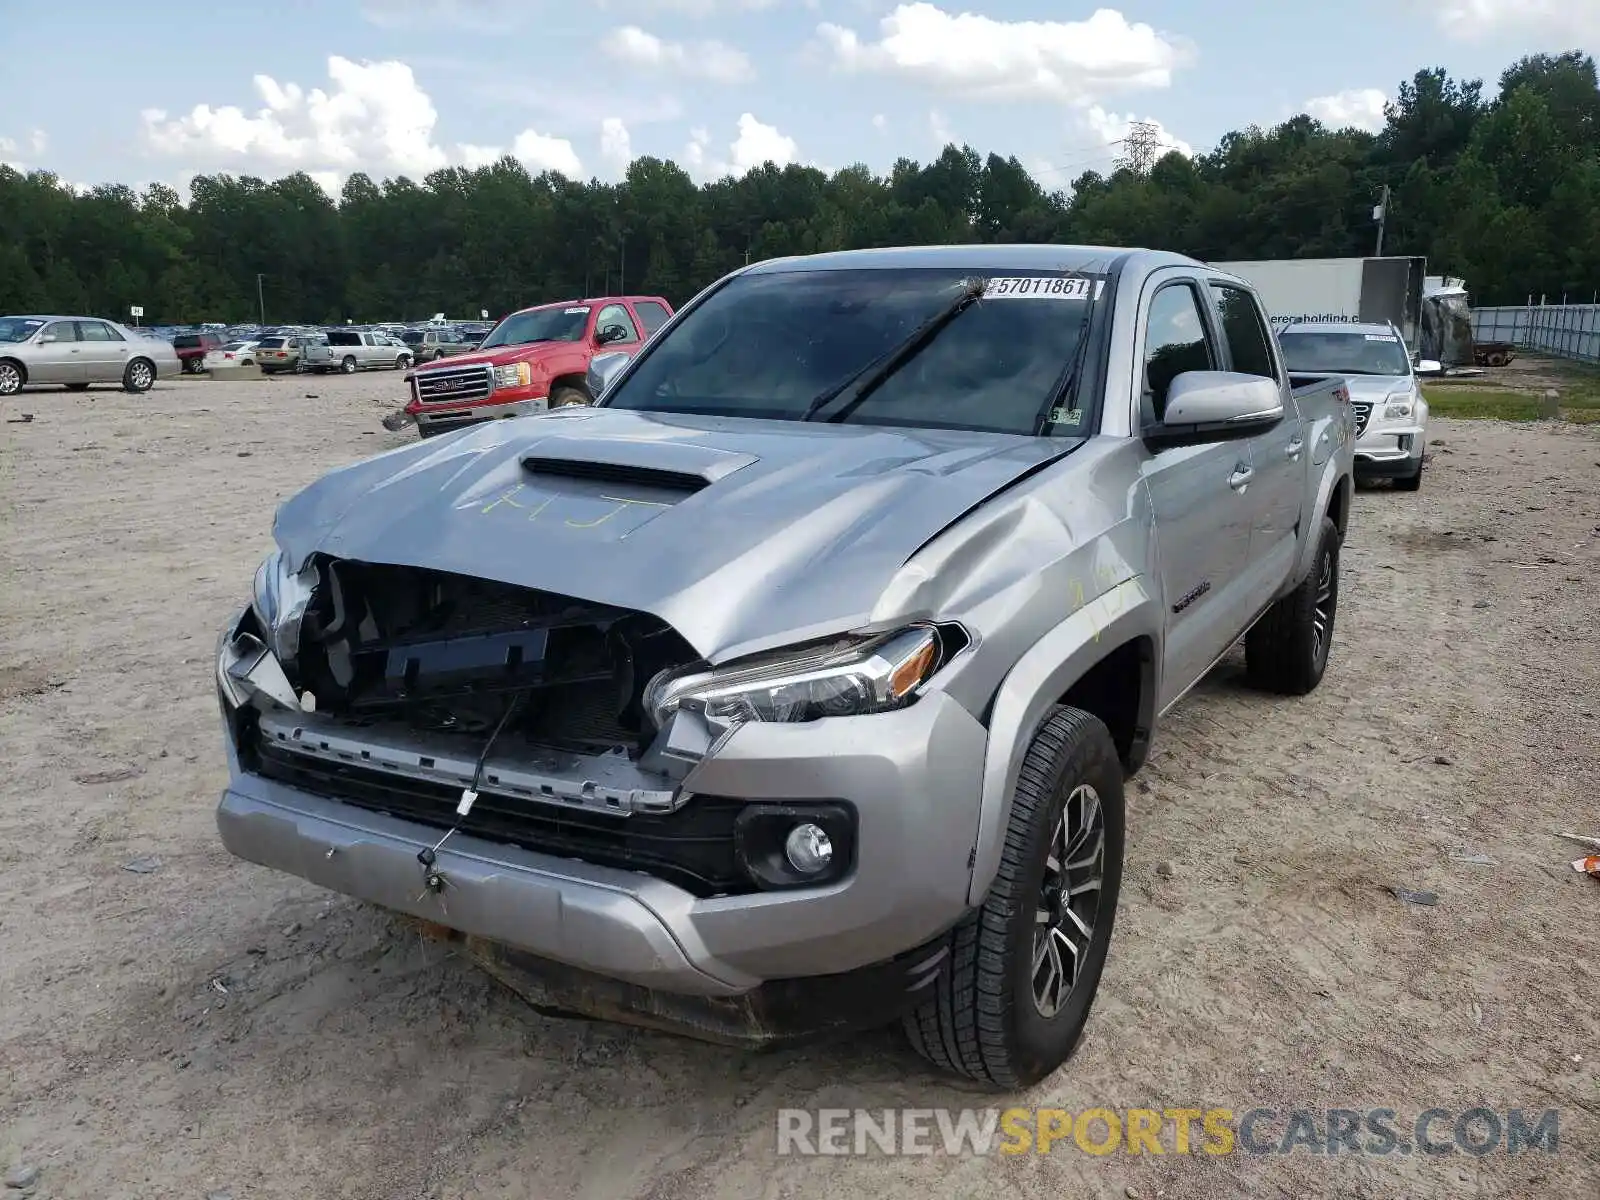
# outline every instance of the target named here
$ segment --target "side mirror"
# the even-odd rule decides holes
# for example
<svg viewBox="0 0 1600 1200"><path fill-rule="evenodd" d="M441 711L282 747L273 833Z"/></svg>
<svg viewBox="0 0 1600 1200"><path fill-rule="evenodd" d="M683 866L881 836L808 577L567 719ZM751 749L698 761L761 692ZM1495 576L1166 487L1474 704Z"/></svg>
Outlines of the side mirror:
<svg viewBox="0 0 1600 1200"><path fill-rule="evenodd" d="M55 343L62 340L55 332L46 330L40 333L38 340L40 344L48 344Z"/></svg>
<svg viewBox="0 0 1600 1200"><path fill-rule="evenodd" d="M618 351L595 355L591 361L586 376L586 384L590 395L598 399L632 358L628 353Z"/></svg>
<svg viewBox="0 0 1600 1200"><path fill-rule="evenodd" d="M603 327L597 332L596 340L598 345L604 345L623 340L627 337L627 332L623 326L616 324L612 324Z"/></svg>
<svg viewBox="0 0 1600 1200"><path fill-rule="evenodd" d="M1250 374L1214 371L1188 371L1175 376L1170 386L1164 419L1144 430L1143 438L1153 449L1221 441L1251 436L1272 428L1283 419L1284 409L1279 384L1274 380Z"/></svg>
<svg viewBox="0 0 1600 1200"><path fill-rule="evenodd" d="M1415 372L1420 375L1442 374L1443 370L1443 364L1436 360L1421 359L1416 363Z"/></svg>

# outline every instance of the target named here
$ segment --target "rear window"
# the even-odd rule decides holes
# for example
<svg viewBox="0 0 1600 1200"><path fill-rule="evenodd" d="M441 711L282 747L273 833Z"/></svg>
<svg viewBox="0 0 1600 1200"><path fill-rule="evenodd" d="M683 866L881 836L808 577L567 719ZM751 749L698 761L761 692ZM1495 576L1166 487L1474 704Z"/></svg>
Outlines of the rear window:
<svg viewBox="0 0 1600 1200"><path fill-rule="evenodd" d="M639 301L634 304L635 311L644 326L646 337L652 335L669 320L670 314L664 305L653 301Z"/></svg>
<svg viewBox="0 0 1600 1200"><path fill-rule="evenodd" d="M355 332L341 331L332 331L327 334L327 341L332 345L347 346L358 346L362 344L360 334Z"/></svg>
<svg viewBox="0 0 1600 1200"><path fill-rule="evenodd" d="M409 345L416 345L422 343L424 339L424 335L421 331L411 330L407 330L402 336L404 342Z"/></svg>
<svg viewBox="0 0 1600 1200"><path fill-rule="evenodd" d="M268 349L278 349L283 347L285 343L285 339L281 337L267 337L258 342L258 347Z"/></svg>
<svg viewBox="0 0 1600 1200"><path fill-rule="evenodd" d="M175 348L194 348L202 345L202 339L201 335L193 334L186 334L175 337L173 344Z"/></svg>

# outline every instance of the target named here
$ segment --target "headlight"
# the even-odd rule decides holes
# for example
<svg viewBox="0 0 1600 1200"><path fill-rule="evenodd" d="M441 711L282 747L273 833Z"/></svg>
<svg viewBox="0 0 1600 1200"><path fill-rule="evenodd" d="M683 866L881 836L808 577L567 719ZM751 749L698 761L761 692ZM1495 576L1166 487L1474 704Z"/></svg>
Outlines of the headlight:
<svg viewBox="0 0 1600 1200"><path fill-rule="evenodd" d="M512 364L495 368L494 379L496 388L528 387L531 381L531 372L528 363L524 362Z"/></svg>
<svg viewBox="0 0 1600 1200"><path fill-rule="evenodd" d="M260 564L255 575L251 607L271 648L280 661L286 664L294 661L298 649L301 625L306 608L314 592L317 576L315 567L310 565L300 574L291 573L281 551L274 551Z"/></svg>
<svg viewBox="0 0 1600 1200"><path fill-rule="evenodd" d="M916 690L940 663L940 638L936 630L921 625L859 645L788 656L729 670L687 673L668 671L657 675L647 687L642 701L659 729L679 706L701 711L710 723L728 730L750 721L795 723L833 716L861 715L892 710L910 704Z"/></svg>
<svg viewBox="0 0 1600 1200"><path fill-rule="evenodd" d="M1409 395L1398 399L1391 397L1384 410L1384 418L1389 419L1398 419L1411 417L1413 410L1413 404Z"/></svg>

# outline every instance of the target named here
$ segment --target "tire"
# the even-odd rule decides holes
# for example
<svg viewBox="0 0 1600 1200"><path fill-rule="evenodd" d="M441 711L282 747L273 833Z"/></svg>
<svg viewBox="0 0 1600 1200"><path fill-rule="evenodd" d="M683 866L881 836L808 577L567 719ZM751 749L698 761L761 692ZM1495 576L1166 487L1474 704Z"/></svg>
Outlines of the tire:
<svg viewBox="0 0 1600 1200"><path fill-rule="evenodd" d="M0 360L0 396L11 396L19 393L24 385L26 379L25 370L19 363L11 360Z"/></svg>
<svg viewBox="0 0 1600 1200"><path fill-rule="evenodd" d="M156 379L156 368L147 358L133 358L126 366L122 381L123 388L130 393L139 394L150 391Z"/></svg>
<svg viewBox="0 0 1600 1200"><path fill-rule="evenodd" d="M1286 695L1306 695L1317 687L1324 675L1331 650L1338 604L1340 535L1331 517L1323 517L1312 571L1294 590L1274 603L1246 635L1246 664L1248 681L1260 689Z"/></svg>
<svg viewBox="0 0 1600 1200"><path fill-rule="evenodd" d="M562 385L553 389L549 395L548 408L552 410L573 405L586 405L592 403L592 398L585 388L569 385Z"/></svg>
<svg viewBox="0 0 1600 1200"><path fill-rule="evenodd" d="M307 372L307 366L303 357L297 357L294 362L291 370L293 374L301 375Z"/></svg>
<svg viewBox="0 0 1600 1200"><path fill-rule="evenodd" d="M410 369L413 362L412 357L408 354L400 354L395 361L395 368L402 371Z"/></svg>
<svg viewBox="0 0 1600 1200"><path fill-rule="evenodd" d="M87 392L91 384L86 383L72 383L64 385L67 391L77 393Z"/></svg>
<svg viewBox="0 0 1600 1200"><path fill-rule="evenodd" d="M1060 706L1051 711L1029 745L1015 791L998 872L982 905L954 929L950 964L929 998L904 1019L911 1046L932 1064L998 1091L1030 1087L1056 1070L1074 1053L1084 1031L1109 949L1123 863L1125 824L1122 767L1109 731L1099 719L1081 710ZM1098 867L1099 888L1079 896L1077 924L1059 914L1065 895L1055 888L1067 875L1050 869L1050 863L1080 864L1084 884ZM1076 962L1075 978L1063 994L1043 986L1063 976L1051 966ZM1071 858L1071 850L1098 847L1087 857ZM1058 914L1053 923L1037 920L1046 911ZM1079 948L1077 954L1063 955L1062 944ZM1081 932L1086 910L1089 933Z"/></svg>
<svg viewBox="0 0 1600 1200"><path fill-rule="evenodd" d="M341 372L345 374L351 374L356 373L358 366L356 359L352 356L346 356L341 360L340 367Z"/></svg>
<svg viewBox="0 0 1600 1200"><path fill-rule="evenodd" d="M1423 480L1423 473L1426 454L1425 449L1423 455L1419 460L1416 471L1412 475L1393 478L1393 488L1400 491L1415 492L1420 491Z"/></svg>

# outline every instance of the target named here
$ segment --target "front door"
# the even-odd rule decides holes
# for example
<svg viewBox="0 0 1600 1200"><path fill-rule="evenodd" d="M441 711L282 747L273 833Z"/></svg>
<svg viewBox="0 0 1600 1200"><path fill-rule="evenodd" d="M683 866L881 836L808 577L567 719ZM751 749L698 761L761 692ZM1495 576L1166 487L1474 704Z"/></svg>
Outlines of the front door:
<svg viewBox="0 0 1600 1200"><path fill-rule="evenodd" d="M1248 496L1253 468L1250 441L1242 439L1153 450L1142 468L1154 509L1157 555L1166 610L1166 650L1158 704L1163 708L1189 688L1230 645L1242 624L1238 609L1248 561L1252 510ZM1158 284L1145 309L1142 337L1145 386L1140 408L1143 421L1160 420L1173 378L1189 370L1218 370L1219 353L1205 319L1199 279L1180 276Z"/></svg>
<svg viewBox="0 0 1600 1200"><path fill-rule="evenodd" d="M73 321L54 321L42 328L36 336L36 347L28 357L29 382L54 384L83 382L85 377L75 325Z"/></svg>

